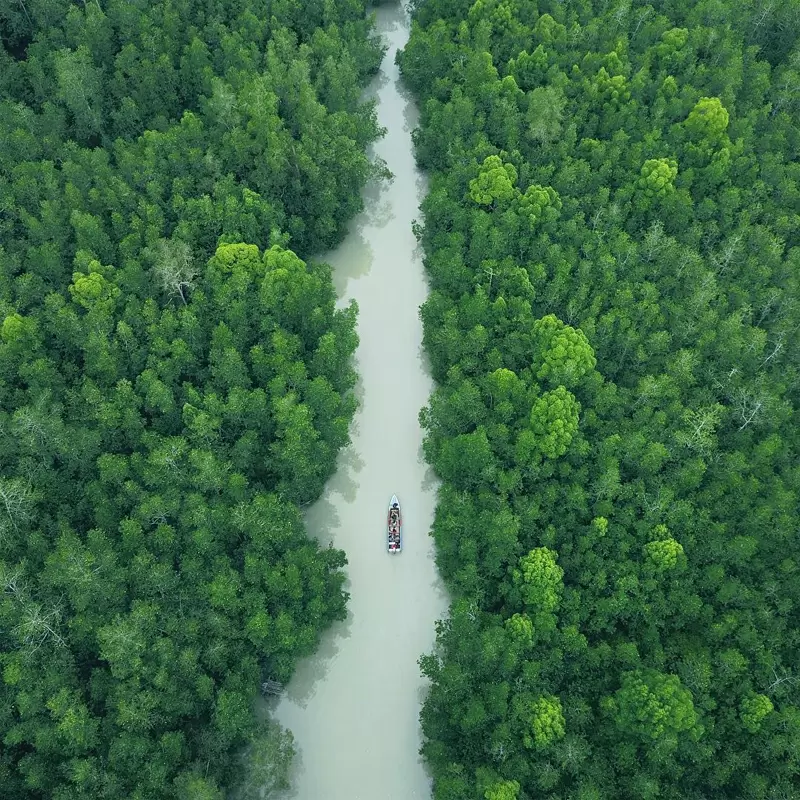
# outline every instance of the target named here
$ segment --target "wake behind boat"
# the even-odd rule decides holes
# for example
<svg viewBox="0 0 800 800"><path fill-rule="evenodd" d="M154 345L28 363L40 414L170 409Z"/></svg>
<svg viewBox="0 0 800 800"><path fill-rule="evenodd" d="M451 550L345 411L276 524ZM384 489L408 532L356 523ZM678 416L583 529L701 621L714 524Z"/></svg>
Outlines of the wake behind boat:
<svg viewBox="0 0 800 800"><path fill-rule="evenodd" d="M389 553L400 553L402 550L402 522L399 501L396 495L393 495L390 502L389 506L387 522L387 532L388 536L387 547Z"/></svg>

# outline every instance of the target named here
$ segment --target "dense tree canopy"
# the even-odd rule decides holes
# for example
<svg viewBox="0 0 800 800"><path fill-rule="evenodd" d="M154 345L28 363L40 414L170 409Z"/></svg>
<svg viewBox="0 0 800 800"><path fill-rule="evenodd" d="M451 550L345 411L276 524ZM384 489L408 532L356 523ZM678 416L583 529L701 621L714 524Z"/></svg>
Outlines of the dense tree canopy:
<svg viewBox="0 0 800 800"><path fill-rule="evenodd" d="M0 7L0 597L0 782L2 798L51 800L255 797L284 784L292 739L273 725L257 727L252 706L261 679L287 680L298 658L314 650L321 629L345 615L344 554L308 539L298 507L317 498L347 437L354 409L352 355L356 345L355 306L337 310L329 266L303 260L338 241L347 221L361 207L360 190L370 175L386 175L384 165L369 163L365 147L381 134L372 105L360 102L361 88L383 55L361 0L311 2L243 0L231 3L28 0Z"/></svg>
<svg viewBox="0 0 800 800"><path fill-rule="evenodd" d="M794 2L648 3L644 0L414 0L412 36L398 63L422 110L415 140L418 163L432 174L416 232L423 245L432 292L420 311L437 387L422 415L426 456L443 479L433 531L440 568L455 597L449 618L439 624L436 650L420 661L433 686L423 709L424 752L433 770L436 800L715 798L796 798L800 771L800 549L798 545L800 360L798 351L800 248L799 16Z"/></svg>

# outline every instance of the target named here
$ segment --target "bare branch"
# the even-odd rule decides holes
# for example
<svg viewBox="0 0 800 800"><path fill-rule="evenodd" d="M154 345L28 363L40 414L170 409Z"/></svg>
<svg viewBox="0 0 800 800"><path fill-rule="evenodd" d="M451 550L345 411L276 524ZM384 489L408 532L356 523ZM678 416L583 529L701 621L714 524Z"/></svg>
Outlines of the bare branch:
<svg viewBox="0 0 800 800"><path fill-rule="evenodd" d="M188 294L194 287L199 273L194 263L194 259L191 249L187 243L177 239L166 240L162 238L156 248L156 257L154 267L154 274L161 287L167 294L179 297L186 306Z"/></svg>
<svg viewBox="0 0 800 800"><path fill-rule="evenodd" d="M774 680L766 687L765 692L773 692L782 685L787 684L792 687L799 682L800 678L792 676L788 669L784 669L782 675L779 675L777 670L773 665L772 670Z"/></svg>
<svg viewBox="0 0 800 800"><path fill-rule="evenodd" d="M776 356L783 350L784 334L780 333L777 339L774 347L771 353L763 360L762 365L765 365Z"/></svg>
<svg viewBox="0 0 800 800"><path fill-rule="evenodd" d="M726 242L720 254L711 256L711 260L719 274L723 274L728 271L731 265L739 253L740 246L742 239L742 235L736 235L729 238Z"/></svg>
<svg viewBox="0 0 800 800"><path fill-rule="evenodd" d="M33 500L33 493L29 485L17 477L12 479L0 479L0 518L4 510L7 521L5 525L0 520L0 532L10 524L16 532L19 526L30 518L30 510Z"/></svg>
<svg viewBox="0 0 800 800"><path fill-rule="evenodd" d="M61 611L57 606L45 613L37 603L27 603L24 608L22 621L14 629L17 634L21 636L23 643L28 651L28 655L31 655L40 649L46 642L51 641L59 646L64 646L65 642L56 628L61 620Z"/></svg>

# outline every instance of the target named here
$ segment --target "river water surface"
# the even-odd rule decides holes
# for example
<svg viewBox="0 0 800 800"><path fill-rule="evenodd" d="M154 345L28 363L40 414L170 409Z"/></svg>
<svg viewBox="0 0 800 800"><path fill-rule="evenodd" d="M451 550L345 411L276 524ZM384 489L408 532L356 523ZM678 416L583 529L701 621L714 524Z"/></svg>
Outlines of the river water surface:
<svg viewBox="0 0 800 800"><path fill-rule="evenodd" d="M367 95L378 100L378 119L388 134L374 146L374 153L384 159L395 176L393 183L367 187L364 212L352 222L349 235L338 249L321 257L334 267L334 280L342 305L354 297L359 305L357 368L361 378L358 389L360 405L352 427L352 444L341 453L337 471L320 500L307 513L308 532L348 553L348 590L351 594L348 619L327 632L316 654L302 663L274 710L275 718L294 733L298 752L294 770L294 789L286 796L300 800L407 800L430 797L430 783L418 753L421 742L419 711L426 687L416 660L433 646L435 621L446 614L447 599L436 572L430 531L435 504L436 483L422 458L418 412L427 402L432 384L421 347L422 329L417 310L428 294L421 257L410 226L427 187L413 160L411 132L417 123L416 108L401 85L394 59L409 37L409 21L399 4L377 8L378 28L389 49ZM393 492L400 498L403 516L404 551L390 557L385 540L387 504Z"/></svg>

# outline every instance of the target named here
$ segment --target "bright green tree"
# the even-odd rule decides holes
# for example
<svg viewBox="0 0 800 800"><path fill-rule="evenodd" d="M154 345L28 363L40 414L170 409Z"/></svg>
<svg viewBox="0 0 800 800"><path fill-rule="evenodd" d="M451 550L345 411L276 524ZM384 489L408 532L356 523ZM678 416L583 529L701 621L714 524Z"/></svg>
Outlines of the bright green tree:
<svg viewBox="0 0 800 800"><path fill-rule="evenodd" d="M484 796L486 800L517 800L520 789L520 785L517 781L509 780L502 780L497 782L485 790Z"/></svg>
<svg viewBox="0 0 800 800"><path fill-rule="evenodd" d="M568 388L574 387L584 375L595 367L596 361L594 351L582 331L566 325L554 315L550 314L536 321L533 327L533 336L537 352L534 362L537 378L555 386L562 385Z"/></svg>
<svg viewBox="0 0 800 800"><path fill-rule="evenodd" d="M470 196L475 203L493 208L501 204L507 203L515 197L516 191L517 171L512 164L503 162L499 156L493 155L486 158L480 168L477 176L471 180L469 186Z"/></svg>
<svg viewBox="0 0 800 800"><path fill-rule="evenodd" d="M725 139L729 121L729 114L718 97L702 97L697 102L688 116L684 124L686 129L694 139L707 142L714 146L721 144Z"/></svg>
<svg viewBox="0 0 800 800"><path fill-rule="evenodd" d="M533 548L526 556L520 559L518 567L512 571L512 580L519 589L523 603L535 611L554 612L558 607L563 589L562 581L564 572L557 562L557 553L545 547Z"/></svg>
<svg viewBox="0 0 800 800"><path fill-rule="evenodd" d="M772 713L774 707L770 699L766 696L762 694L754 694L743 699L740 705L740 714L743 726L751 733L757 733L761 728L765 719Z"/></svg>
<svg viewBox="0 0 800 800"><path fill-rule="evenodd" d="M673 159L658 158L660 159L649 159L642 165L637 187L645 202L651 202L665 197L675 190L674 182L678 172L677 162Z"/></svg>
<svg viewBox="0 0 800 800"><path fill-rule="evenodd" d="M517 457L522 461L534 455L550 459L558 458L565 453L578 429L580 407L574 396L562 386L558 386L555 390L546 392L535 400L530 413L530 427L520 434L517 447Z"/></svg>
<svg viewBox="0 0 800 800"><path fill-rule="evenodd" d="M604 707L611 713L621 733L632 735L646 741L658 740L664 737L673 737L679 733L690 732L699 736L698 715L694 708L691 692L682 685L679 676L666 674L651 669L628 671L622 675L622 684L613 697L604 700Z"/></svg>
<svg viewBox="0 0 800 800"><path fill-rule="evenodd" d="M560 700L556 696L548 695L525 701L522 705L528 726L523 735L523 742L526 748L540 750L549 746L564 737L566 731L564 718Z"/></svg>

